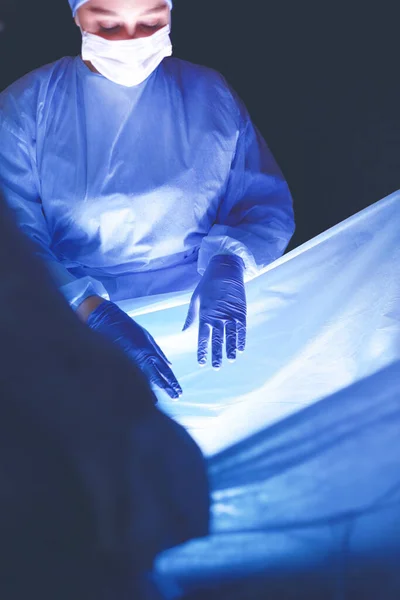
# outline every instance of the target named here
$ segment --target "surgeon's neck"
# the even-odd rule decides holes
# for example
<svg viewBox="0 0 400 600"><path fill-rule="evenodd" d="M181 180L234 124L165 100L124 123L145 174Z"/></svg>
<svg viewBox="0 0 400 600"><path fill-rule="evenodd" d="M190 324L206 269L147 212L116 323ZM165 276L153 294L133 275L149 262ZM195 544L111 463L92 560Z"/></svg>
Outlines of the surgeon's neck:
<svg viewBox="0 0 400 600"><path fill-rule="evenodd" d="M99 71L93 66L91 62L87 60L83 60L84 63L89 69L91 71L94 73L100 74L99 73Z"/></svg>

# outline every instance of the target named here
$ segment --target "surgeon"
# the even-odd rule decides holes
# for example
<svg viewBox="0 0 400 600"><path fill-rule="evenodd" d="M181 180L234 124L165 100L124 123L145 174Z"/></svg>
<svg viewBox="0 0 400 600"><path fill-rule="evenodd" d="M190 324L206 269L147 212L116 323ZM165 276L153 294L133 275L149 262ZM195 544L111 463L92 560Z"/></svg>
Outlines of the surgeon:
<svg viewBox="0 0 400 600"><path fill-rule="evenodd" d="M31 238L62 293L81 319L122 347L156 385L176 399L183 393L169 362L150 334L118 308L115 301L178 291L194 291L184 329L199 319L198 362L205 365L211 340L213 368L222 366L224 345L228 360L233 361L246 344L246 300L244 284L283 253L295 229L290 191L268 147L252 123L244 105L218 72L171 57L170 27L172 2L168 0L70 0L73 16L82 33L82 56L64 58L24 76L0 95L0 189L15 212L20 228Z"/></svg>

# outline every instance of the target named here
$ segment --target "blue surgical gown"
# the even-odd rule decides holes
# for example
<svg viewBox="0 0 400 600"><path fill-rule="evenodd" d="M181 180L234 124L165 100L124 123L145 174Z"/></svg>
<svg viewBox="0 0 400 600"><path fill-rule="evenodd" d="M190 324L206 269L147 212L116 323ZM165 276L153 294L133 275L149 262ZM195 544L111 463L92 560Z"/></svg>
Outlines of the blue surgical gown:
<svg viewBox="0 0 400 600"><path fill-rule="evenodd" d="M288 187L268 147L253 124L245 107L220 74L212 70L173 58L165 59L144 83L130 88L118 85L89 70L80 57L67 57L24 76L0 95L0 187L7 201L14 210L19 226L34 243L38 254L45 260L56 283L73 308L93 292L114 301L194 288L214 254L229 252L242 256L246 266L246 278L251 279L283 253L294 231L292 200Z"/></svg>

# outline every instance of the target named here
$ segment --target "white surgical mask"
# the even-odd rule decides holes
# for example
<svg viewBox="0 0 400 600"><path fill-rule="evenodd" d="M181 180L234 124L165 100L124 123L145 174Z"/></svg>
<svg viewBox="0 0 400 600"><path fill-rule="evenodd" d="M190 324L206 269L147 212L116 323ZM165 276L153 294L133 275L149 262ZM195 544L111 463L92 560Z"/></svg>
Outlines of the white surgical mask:
<svg viewBox="0 0 400 600"><path fill-rule="evenodd" d="M159 65L164 58L172 55L172 47L170 37L170 26L167 25L149 37L127 40L109 40L82 30L82 60L91 62L98 72L111 81L127 87L131 87L142 83Z"/></svg>

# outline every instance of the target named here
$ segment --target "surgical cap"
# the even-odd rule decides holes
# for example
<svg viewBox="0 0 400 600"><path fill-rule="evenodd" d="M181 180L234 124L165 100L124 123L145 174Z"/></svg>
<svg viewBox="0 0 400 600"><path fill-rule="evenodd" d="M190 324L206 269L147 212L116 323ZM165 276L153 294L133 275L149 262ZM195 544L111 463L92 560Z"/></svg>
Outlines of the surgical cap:
<svg viewBox="0 0 400 600"><path fill-rule="evenodd" d="M69 3L71 7L74 16L75 16L78 9L89 0L69 0ZM172 0L166 0L167 3L170 7L172 10Z"/></svg>

